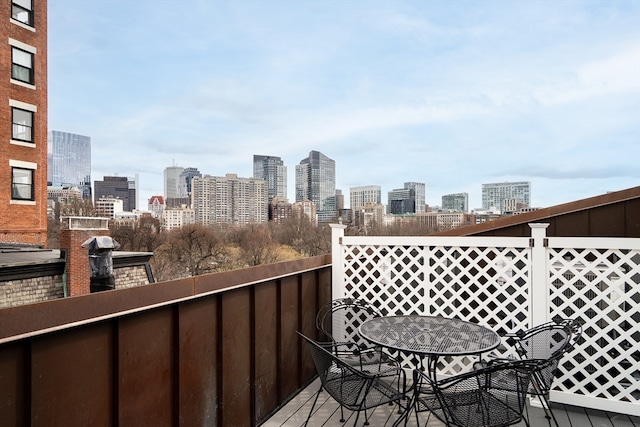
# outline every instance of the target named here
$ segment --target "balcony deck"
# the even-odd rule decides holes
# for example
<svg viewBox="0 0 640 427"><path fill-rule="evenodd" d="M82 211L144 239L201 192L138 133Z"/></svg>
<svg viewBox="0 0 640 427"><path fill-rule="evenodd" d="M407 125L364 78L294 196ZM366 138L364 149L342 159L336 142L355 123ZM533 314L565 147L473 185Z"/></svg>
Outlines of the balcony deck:
<svg viewBox="0 0 640 427"><path fill-rule="evenodd" d="M631 416L604 411L594 410L553 403L552 407L561 427L640 427L640 417ZM306 420L314 398L319 386L319 381L317 377L311 384L294 397L283 407L264 423L262 427L292 427L303 426ZM340 409L336 401L329 397L326 392L322 392L314 409L314 413L309 422L309 427L346 425L352 427L355 413L345 410L346 423L340 423ZM369 427L391 427L397 418L397 406L384 405L376 408L371 414ZM531 427L548 427L553 424L546 419L542 408L528 406ZM443 423L427 413L421 413L419 417L420 425L424 427L442 427ZM412 427L416 426L415 414L412 414L407 425ZM364 421L362 414L357 424L361 425ZM520 422L517 427L525 426L525 422Z"/></svg>

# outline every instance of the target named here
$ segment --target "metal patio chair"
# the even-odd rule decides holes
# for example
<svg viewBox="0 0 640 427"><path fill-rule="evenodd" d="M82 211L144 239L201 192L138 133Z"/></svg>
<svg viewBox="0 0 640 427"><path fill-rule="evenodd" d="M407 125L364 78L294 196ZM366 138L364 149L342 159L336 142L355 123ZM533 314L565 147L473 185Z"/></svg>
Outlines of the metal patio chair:
<svg viewBox="0 0 640 427"><path fill-rule="evenodd" d="M558 321L552 321L539 325L527 330L509 334L505 334L507 344L513 347L521 360L532 359L543 359L547 362L539 366L532 376L532 380L528 391L530 395L539 397L547 419L553 419L555 425L559 427L558 422L551 408L548 396L553 384L557 371L559 363L563 356L574 348L582 333L582 327L580 321L573 319L565 319ZM481 362L480 366L487 366L504 359L494 359L487 362Z"/></svg>
<svg viewBox="0 0 640 427"><path fill-rule="evenodd" d="M416 414L416 422L419 427L418 413L429 411L448 427L501 427L513 425L523 420L528 427L528 420L523 416L528 390L533 373L545 361L525 360L517 360L493 363L489 366L440 380L435 380L426 373L418 369L414 370L414 395L412 404Z"/></svg>
<svg viewBox="0 0 640 427"><path fill-rule="evenodd" d="M376 346L362 338L358 333L358 329L362 323L373 318L382 316L380 312L371 304L361 299L343 298L333 300L321 307L316 317L316 328L333 343L333 352L348 363L358 365L362 369L364 365L369 365L394 361L388 354L383 352L381 347Z"/></svg>
<svg viewBox="0 0 640 427"><path fill-rule="evenodd" d="M324 390L341 405L341 422L345 422L344 413L344 408L356 412L356 417L353 425L356 427L361 410L365 412L365 421L364 425L368 425L368 419L367 410L384 404L397 403L402 410L405 397L406 383L406 375L404 371L399 365L393 364L385 365L383 369L377 367L371 370L363 370L346 362L335 354L333 348L337 344L331 343L319 343L298 332L305 342L314 362L321 385L316 395L305 424L308 424L321 391Z"/></svg>

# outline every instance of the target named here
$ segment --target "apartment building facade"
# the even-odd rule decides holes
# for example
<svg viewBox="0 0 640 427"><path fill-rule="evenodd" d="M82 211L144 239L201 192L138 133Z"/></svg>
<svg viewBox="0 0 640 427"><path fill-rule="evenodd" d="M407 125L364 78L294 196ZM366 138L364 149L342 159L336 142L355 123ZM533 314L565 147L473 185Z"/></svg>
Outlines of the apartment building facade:
<svg viewBox="0 0 640 427"><path fill-rule="evenodd" d="M444 211L469 212L468 193L464 192L465 193L455 193L442 196L441 201L441 209Z"/></svg>
<svg viewBox="0 0 640 427"><path fill-rule="evenodd" d="M350 209L355 212L362 209L366 206L372 204L378 205L382 204L381 191L381 187L377 185L367 185L369 186L350 187Z"/></svg>
<svg viewBox="0 0 640 427"><path fill-rule="evenodd" d="M268 222L268 194L266 181L254 178L242 178L235 174L227 174L223 177L216 177L208 175L201 177L194 177L192 181L192 195L191 204L194 210L196 223L205 225L214 224L246 224Z"/></svg>
<svg viewBox="0 0 640 427"><path fill-rule="evenodd" d="M253 155L253 178L262 179L267 182L269 204L271 203L275 197L282 199L287 199L287 168L280 157L261 155Z"/></svg>
<svg viewBox="0 0 640 427"><path fill-rule="evenodd" d="M0 120L3 124L0 128L0 185L4 186L0 194L0 241L46 246L47 233L47 1L14 0L0 2L0 38L4 41L0 50L0 69L4 76L0 81L0 92L6 95L0 103Z"/></svg>
<svg viewBox="0 0 640 427"><path fill-rule="evenodd" d="M524 203L527 207L531 205L531 182L501 182L497 183L492 183L482 184L482 209L496 209L502 212L505 212L505 201L510 200L509 204L514 204L518 202Z"/></svg>

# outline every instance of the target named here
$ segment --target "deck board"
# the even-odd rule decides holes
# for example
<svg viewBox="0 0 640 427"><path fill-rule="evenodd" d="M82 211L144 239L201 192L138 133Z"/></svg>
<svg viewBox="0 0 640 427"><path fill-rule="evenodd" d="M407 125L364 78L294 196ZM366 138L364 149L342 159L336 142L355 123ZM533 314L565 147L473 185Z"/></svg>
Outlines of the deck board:
<svg viewBox="0 0 640 427"><path fill-rule="evenodd" d="M636 417L620 414L588 409L561 404L552 404L553 412L557 419L560 427L640 427L640 417ZM263 424L264 427L299 427L303 426L307 418L320 383L317 378ZM308 425L310 427L354 426L355 414L348 410L344 410L345 423L340 423L340 406L325 391L321 392ZM397 412L397 405L382 405L371 412L369 420L369 427L391 427L393 423L399 416ZM535 406L527 405L531 427L549 427L553 425L552 421L546 418L543 409ZM443 423L428 413L419 413L420 427L444 427ZM408 426L417 427L415 414L411 414ZM358 427L364 424L364 413L361 413L358 422ZM524 427L526 423L522 422L515 427Z"/></svg>

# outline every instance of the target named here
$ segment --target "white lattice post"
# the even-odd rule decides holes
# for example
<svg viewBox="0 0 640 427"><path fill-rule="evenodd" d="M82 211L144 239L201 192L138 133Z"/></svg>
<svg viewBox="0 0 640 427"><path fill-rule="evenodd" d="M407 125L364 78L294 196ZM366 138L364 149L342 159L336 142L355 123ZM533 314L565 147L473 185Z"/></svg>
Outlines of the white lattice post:
<svg viewBox="0 0 640 427"><path fill-rule="evenodd" d="M331 229L332 255L332 299L337 299L343 297L345 293L344 266L343 256L344 252L342 248L344 233L346 226L341 224L330 224Z"/></svg>
<svg viewBox="0 0 640 427"><path fill-rule="evenodd" d="M531 256L530 321L530 327L546 322L549 316L548 297L549 293L548 284L548 266L546 246L546 228L550 225L547 223L530 223L532 246Z"/></svg>

